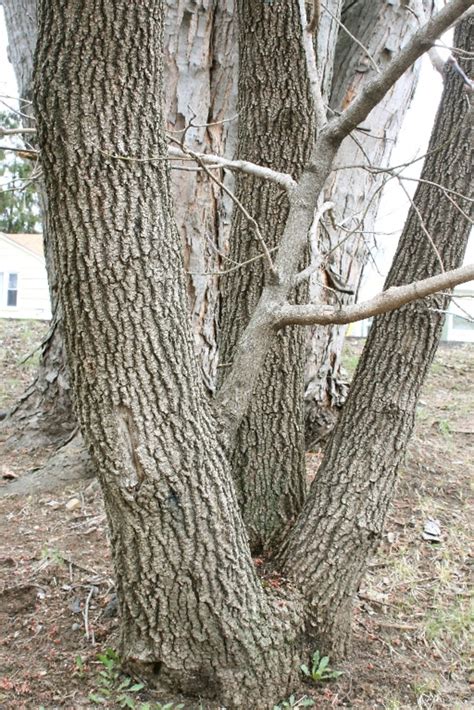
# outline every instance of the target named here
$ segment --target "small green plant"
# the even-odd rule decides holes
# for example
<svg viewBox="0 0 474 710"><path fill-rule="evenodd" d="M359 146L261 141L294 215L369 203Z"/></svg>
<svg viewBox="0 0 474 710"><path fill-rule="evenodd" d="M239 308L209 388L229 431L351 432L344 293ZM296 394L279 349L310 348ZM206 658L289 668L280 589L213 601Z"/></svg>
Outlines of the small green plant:
<svg viewBox="0 0 474 710"><path fill-rule="evenodd" d="M107 705L113 703L121 708L129 708L133 710L182 710L185 706L181 704L167 703L163 704L159 703L138 702L133 696L144 688L143 683L134 683L130 677L123 675L120 669L120 658L114 649L108 648L104 653L98 655L98 660L104 668L98 673L98 688L89 694L89 700L96 705Z"/></svg>
<svg viewBox="0 0 474 710"><path fill-rule="evenodd" d="M274 706L273 710L286 710L289 708L298 708L309 707L314 706L314 702L310 697L304 696L298 699L292 694L288 699L284 701L279 704Z"/></svg>
<svg viewBox="0 0 474 710"><path fill-rule="evenodd" d="M334 670L329 667L329 656L323 656L322 658L318 650L313 653L311 660L311 668L304 664L300 666L302 673L316 683L334 680L341 676L343 672Z"/></svg>
<svg viewBox="0 0 474 710"><path fill-rule="evenodd" d="M450 436L452 433L452 429L450 424L448 420L444 419L442 419L438 421L438 426L441 433L445 436Z"/></svg>
<svg viewBox="0 0 474 710"><path fill-rule="evenodd" d="M77 655L75 659L76 673L80 678L83 678L85 674L85 664L84 660L81 655Z"/></svg>
<svg viewBox="0 0 474 710"><path fill-rule="evenodd" d="M45 547L41 552L41 556L42 560L44 560L46 564L55 564L60 565L64 564L64 559L59 549L53 548L49 548Z"/></svg>
<svg viewBox="0 0 474 710"><path fill-rule="evenodd" d="M136 701L131 694L138 693L145 686L141 683L133 683L132 679L127 676L123 676L120 670L120 660L118 655L113 649L109 648L103 653L98 655L98 659L104 668L98 673L98 686L97 690L89 694L89 700L95 704L103 705L113 700L122 708L127 708L145 710L142 704L137 706Z"/></svg>

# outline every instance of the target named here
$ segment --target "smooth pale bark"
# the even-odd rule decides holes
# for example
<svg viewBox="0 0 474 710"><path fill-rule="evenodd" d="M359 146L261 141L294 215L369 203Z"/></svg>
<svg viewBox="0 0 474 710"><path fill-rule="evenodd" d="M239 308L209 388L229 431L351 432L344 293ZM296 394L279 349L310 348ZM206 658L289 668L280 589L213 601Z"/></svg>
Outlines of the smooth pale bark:
<svg viewBox="0 0 474 710"><path fill-rule="evenodd" d="M187 127L185 142L188 147L198 152L207 152L233 156L237 132L237 75L238 53L236 11L233 0L215 3L206 0L177 2L167 0L164 39L165 85L165 114L167 125L174 137L181 140L182 130ZM196 348L205 385L212 392L215 387L217 362L217 336L220 299L218 278L215 272L227 265L221 254L226 251L230 222L231 202L203 172L189 171L190 163L186 162L187 172L177 168L184 163L172 161L172 186L178 230L183 242L185 268L188 273L187 279L188 299L192 316ZM226 183L233 184L233 177L216 174Z"/></svg>
<svg viewBox="0 0 474 710"><path fill-rule="evenodd" d="M370 249L376 248L374 235L375 219L381 194L380 187L384 178L362 171L334 171L327 182L324 192L325 199L334 202L336 222L355 232L350 236L326 219L317 241L312 243L313 257L318 257L323 264L328 254L327 265L316 273L310 283L310 301L331 304L346 304L354 301ZM331 110L341 112L375 74L374 61L382 70L419 27L419 19L402 3L375 3L370 0L345 0L341 18L348 31L361 42L366 51L353 40L343 28L339 33L335 52L334 81L330 103ZM312 327L308 340L305 380L305 434L307 447L311 448L325 443L348 393L348 386L341 372L341 356L346 330L346 326ZM368 163L385 168L389 165L391 154L418 80L418 66L413 66L396 84L363 123L364 131L357 131L342 143L334 166ZM428 17L433 4L425 2Z"/></svg>
<svg viewBox="0 0 474 710"><path fill-rule="evenodd" d="M412 432L419 393L439 342L446 308L449 302L449 296L439 295L404 307L400 310L375 319L354 378L349 396L329 443L324 459L300 517L280 554L282 568L306 594L310 611L307 630L317 647L337 655L344 655L349 648L352 602L369 558L380 540L386 513L391 501L398 468ZM448 67L444 91L431 138L422 178L442 183L446 187L471 197L472 116L460 77ZM447 271L461 265L471 226L469 220L441 190L420 182L414 200ZM441 270L438 257L422 228L414 208L411 208L385 288L434 275ZM454 46L471 51L474 39L474 19L472 15L456 28ZM472 214L472 203L457 197L461 209Z"/></svg>
<svg viewBox="0 0 474 710"><path fill-rule="evenodd" d="M49 244L46 224L43 224L43 237L53 318L51 330L41 349L41 357L37 374L34 381L28 388L10 412L7 423L10 428L13 423L14 429L8 441L8 446L35 448L53 443L62 444L69 438L76 425L71 402L69 377L65 363L60 309L58 305L55 278L55 268ZM8 37L8 54L16 76L20 98L28 102L32 99L32 83L33 59L37 35L36 0L2 0ZM32 106L28 103L20 102L20 108L23 114L32 116ZM22 118L25 126L35 126L32 119ZM44 198L41 185L39 185L41 201L44 206ZM28 136L29 142L35 144L34 136Z"/></svg>
<svg viewBox="0 0 474 710"><path fill-rule="evenodd" d="M35 104L47 194L50 235L58 271L59 296L64 312L65 339L79 419L99 476L106 506L121 615L120 652L125 664L156 681L162 688L215 699L230 708L268 707L285 695L296 671L300 614L285 598L274 603L264 592L254 571L229 469L218 442L215 422L201 382L187 309L181 245L173 217L167 161L137 162L109 158L104 153L166 156L162 110L162 2L154 3L100 0L90 3L52 0L41 2L36 74Z"/></svg>
<svg viewBox="0 0 474 710"><path fill-rule="evenodd" d="M231 448L231 464L240 505L252 549L259 554L277 544L301 508L306 490L304 455L303 385L305 334L303 330L288 328L277 340L267 356L249 407ZM239 105L238 158L251 161L298 178L311 150L314 131L314 111L306 70L306 62L301 39L302 27L298 0L272 4L259 3L254 0L239 0ZM255 260L262 252L262 246L246 217L234 206L229 256L233 263L253 262L223 276L221 280L222 298L221 332L219 341L221 381L225 381L226 368L232 362L235 345L259 299L265 279L270 275L265 259ZM236 179L236 197L257 222L268 249L274 250L277 246L287 218L289 206L286 191L273 183L242 174Z"/></svg>

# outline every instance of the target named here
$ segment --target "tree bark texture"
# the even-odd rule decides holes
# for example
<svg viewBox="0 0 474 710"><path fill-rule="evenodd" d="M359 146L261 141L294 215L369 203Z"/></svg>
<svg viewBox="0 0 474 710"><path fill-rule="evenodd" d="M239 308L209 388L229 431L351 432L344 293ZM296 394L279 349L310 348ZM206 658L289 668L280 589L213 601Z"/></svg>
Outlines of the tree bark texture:
<svg viewBox="0 0 474 710"><path fill-rule="evenodd" d="M344 225L345 231L332 225L327 218L319 231L319 240L312 245L313 257L319 258L323 266L310 281L311 301L332 304L353 302L358 289L369 251L375 248L374 227L384 176L371 174L362 170L338 170L341 166L367 163L384 168L389 165L390 157L418 80L418 69L415 65L395 85L385 98L371 113L363 125L364 130L355 132L342 143L335 165L335 169L327 183L324 194L325 200L334 201L336 222ZM361 48L344 29L340 29L335 52L334 77L330 101L330 112L344 110L375 73L374 61L382 70L418 28L420 21L403 3L376 3L365 0L345 0L341 19L348 31L361 42L367 51ZM312 448L325 443L347 395L348 387L341 372L341 358L346 326L316 327L311 328L307 343L307 354L305 378L305 427L306 447ZM322 17L330 17L323 8Z"/></svg>
<svg viewBox="0 0 474 710"><path fill-rule="evenodd" d="M168 0L166 9L164 49L165 73L165 115L168 127L176 138L181 138L186 127L185 143L196 152L232 155L237 135L237 85L238 55L236 11L233 0L223 2L186 0L178 2ZM217 360L217 335L220 297L217 271L223 267L221 254L226 251L230 224L231 202L204 172L178 170L178 166L188 167L193 164L173 161L172 186L178 230L183 241L185 267L187 271L188 296L193 322L196 346L206 387L212 392L215 387ZM221 175L225 183L233 184L232 178Z"/></svg>
<svg viewBox="0 0 474 710"><path fill-rule="evenodd" d="M282 568L307 595L312 611L307 630L319 648L341 656L349 648L351 607L369 556L373 553L380 539L387 510L391 501L398 468L412 432L419 393L440 340L445 311L449 302L449 296L440 295L417 302L374 320L345 405L302 513L281 554ZM446 188L471 197L472 115L460 77L449 66L446 71L445 86L421 179L442 183ZM470 230L470 223L461 210L472 215L472 203L421 182L413 199L447 271L461 265ZM416 211L411 208L385 288L407 283L441 272L438 256L423 229ZM456 28L454 45L471 52L474 40L474 18L472 14Z"/></svg>
<svg viewBox="0 0 474 710"><path fill-rule="evenodd" d="M269 707L286 693L296 670L300 613L283 598L274 603L262 589L254 569L227 462L217 441L216 426L201 381L187 309L181 242L174 222L167 160L147 162L115 159L110 154L167 156L162 123L162 3L109 1L44 0L40 5L35 104L48 200L49 226L58 272L59 295L64 311L65 337L80 424L98 471L107 513L121 615L120 653L125 662L166 689L216 699L229 708Z"/></svg>
<svg viewBox="0 0 474 710"><path fill-rule="evenodd" d="M39 368L35 379L10 412L7 424L10 428L13 424L13 432L8 441L9 446L34 448L54 443L60 444L67 440L76 426L75 418L72 410L69 377L65 363L63 347L62 322L57 300L55 270L48 239L47 226L43 219L43 240L53 316L52 328L42 347ZM9 43L8 52L18 84L21 111L26 116L32 116L32 106L28 103L32 98L32 86L33 58L36 44L37 30L37 0L2 0ZM44 192L39 182L38 189L42 204L44 208ZM34 126L34 119L23 118L24 125ZM35 146L35 139L30 137L30 142Z"/></svg>
<svg viewBox="0 0 474 710"><path fill-rule="evenodd" d="M267 357L247 413L240 426L231 455L232 468L242 512L252 548L257 552L266 551L278 542L300 510L306 492L304 454L303 385L305 334L301 329L290 328L283 331ZM252 0L239 0L238 5L239 43L239 115L238 158L255 162L298 178L311 150L314 131L314 110L307 79L305 58L301 40L302 28L298 0L268 4ZM220 376L225 381L226 368L232 360L235 346L258 302L268 271L265 259L254 260L262 253L262 247L251 224L238 208L234 207L230 239L229 266L254 261L221 277L222 307L220 345ZM249 176L239 175L236 181L236 197L257 222L269 250L277 247L286 222L289 207L286 191L274 184Z"/></svg>

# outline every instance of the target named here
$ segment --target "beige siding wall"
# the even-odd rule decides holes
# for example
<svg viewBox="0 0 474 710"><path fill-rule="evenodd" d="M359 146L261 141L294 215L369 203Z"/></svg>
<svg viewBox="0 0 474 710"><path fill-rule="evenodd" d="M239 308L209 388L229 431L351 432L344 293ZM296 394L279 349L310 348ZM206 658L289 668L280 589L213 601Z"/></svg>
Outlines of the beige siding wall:
<svg viewBox="0 0 474 710"><path fill-rule="evenodd" d="M46 320L51 318L50 300L44 259L13 243L0 235L0 318L37 319ZM9 274L17 274L17 304L8 306L8 288Z"/></svg>

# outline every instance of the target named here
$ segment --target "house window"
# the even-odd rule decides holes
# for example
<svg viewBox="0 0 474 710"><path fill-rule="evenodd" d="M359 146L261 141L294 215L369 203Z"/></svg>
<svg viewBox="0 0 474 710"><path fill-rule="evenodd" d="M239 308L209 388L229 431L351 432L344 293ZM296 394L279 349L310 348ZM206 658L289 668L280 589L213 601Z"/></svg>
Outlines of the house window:
<svg viewBox="0 0 474 710"><path fill-rule="evenodd" d="M7 301L7 306L13 307L17 306L18 292L18 273L10 273L8 276Z"/></svg>
<svg viewBox="0 0 474 710"><path fill-rule="evenodd" d="M0 306L15 307L18 305L18 273L0 273Z"/></svg>

